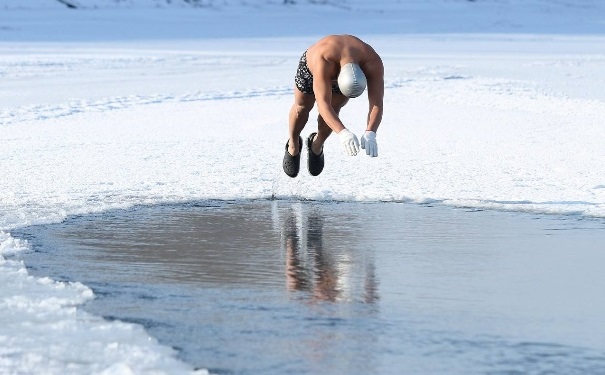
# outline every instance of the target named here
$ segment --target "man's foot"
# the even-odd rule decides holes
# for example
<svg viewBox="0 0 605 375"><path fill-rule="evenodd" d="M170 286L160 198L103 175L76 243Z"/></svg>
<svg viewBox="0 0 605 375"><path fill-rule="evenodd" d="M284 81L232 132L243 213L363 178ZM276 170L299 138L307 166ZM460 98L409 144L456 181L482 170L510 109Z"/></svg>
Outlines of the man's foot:
<svg viewBox="0 0 605 375"><path fill-rule="evenodd" d="M294 156L291 155L288 150L289 144L289 140L286 144L285 149L285 154L283 160L283 168L285 173L289 176L293 178L297 176L299 172L300 166L300 156L302 148L302 139L303 138L299 137L299 152Z"/></svg>
<svg viewBox="0 0 605 375"><path fill-rule="evenodd" d="M324 161L323 146L320 153L319 156L315 154L312 149L312 144L315 137L317 133L311 133L307 139L308 157L308 169L309 173L313 176L317 176L323 171L324 165Z"/></svg>

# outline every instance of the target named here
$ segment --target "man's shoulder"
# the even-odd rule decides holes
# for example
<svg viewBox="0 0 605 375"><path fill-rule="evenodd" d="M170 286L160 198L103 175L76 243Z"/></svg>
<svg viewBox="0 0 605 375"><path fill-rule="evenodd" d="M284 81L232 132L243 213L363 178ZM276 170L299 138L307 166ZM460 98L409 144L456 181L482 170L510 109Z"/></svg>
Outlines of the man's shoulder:
<svg viewBox="0 0 605 375"><path fill-rule="evenodd" d="M328 67L333 65L338 64L339 57L337 56L339 52L337 48L332 44L328 42L324 43L319 43L314 45L307 50L307 62L310 67Z"/></svg>

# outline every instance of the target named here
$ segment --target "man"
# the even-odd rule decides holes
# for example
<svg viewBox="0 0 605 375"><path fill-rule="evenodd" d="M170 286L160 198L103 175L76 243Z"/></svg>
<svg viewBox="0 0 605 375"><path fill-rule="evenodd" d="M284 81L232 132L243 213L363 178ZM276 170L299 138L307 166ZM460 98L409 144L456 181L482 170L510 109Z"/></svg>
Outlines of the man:
<svg viewBox="0 0 605 375"><path fill-rule="evenodd" d="M354 36L348 35L332 35L323 38L306 50L300 60L295 79L294 102L289 114L289 139L287 143L283 163L284 172L291 177L297 177L300 167L300 156L303 141L300 135L308 120L309 114L316 102L319 111L317 132L310 135L306 141L308 156L308 169L311 175L316 176L322 172L324 165L323 144L332 132L336 133L347 155L355 156L359 151L359 140L341 121L338 116L340 110L349 100L362 94L367 85L369 106L365 133L361 138L361 148L366 150L366 154L372 157L377 157L376 132L382 120L384 88L384 67L380 57L371 46Z"/></svg>

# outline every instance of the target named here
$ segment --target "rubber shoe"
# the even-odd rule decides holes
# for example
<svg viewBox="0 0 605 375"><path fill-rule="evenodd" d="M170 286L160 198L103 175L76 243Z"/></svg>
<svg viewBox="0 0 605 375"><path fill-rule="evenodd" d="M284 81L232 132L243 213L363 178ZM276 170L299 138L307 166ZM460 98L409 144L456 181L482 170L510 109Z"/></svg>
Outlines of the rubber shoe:
<svg viewBox="0 0 605 375"><path fill-rule="evenodd" d="M309 173L313 176L317 176L323 171L324 165L324 159L323 146L320 154L316 155L312 150L312 143L314 138L317 133L311 133L307 139L308 159L307 157L308 165L308 169Z"/></svg>
<svg viewBox="0 0 605 375"><path fill-rule="evenodd" d="M288 152L289 140L286 144L285 149L285 154L283 160L283 170L288 176L293 178L297 176L299 172L300 166L300 157L302 149L302 139L303 138L299 137L299 151L297 155L293 156Z"/></svg>

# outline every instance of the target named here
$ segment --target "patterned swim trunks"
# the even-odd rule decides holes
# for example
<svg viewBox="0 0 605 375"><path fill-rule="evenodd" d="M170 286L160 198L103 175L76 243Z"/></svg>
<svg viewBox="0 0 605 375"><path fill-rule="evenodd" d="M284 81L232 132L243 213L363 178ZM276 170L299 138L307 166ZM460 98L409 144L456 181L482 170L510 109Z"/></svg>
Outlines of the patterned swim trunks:
<svg viewBox="0 0 605 375"><path fill-rule="evenodd" d="M313 87L313 77L308 67L306 57L306 50L300 59L295 78L295 85L302 93L312 95L314 94ZM337 83L332 83L332 92L338 94L342 94L339 88Z"/></svg>

